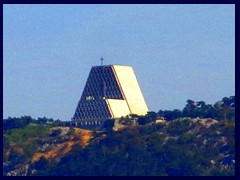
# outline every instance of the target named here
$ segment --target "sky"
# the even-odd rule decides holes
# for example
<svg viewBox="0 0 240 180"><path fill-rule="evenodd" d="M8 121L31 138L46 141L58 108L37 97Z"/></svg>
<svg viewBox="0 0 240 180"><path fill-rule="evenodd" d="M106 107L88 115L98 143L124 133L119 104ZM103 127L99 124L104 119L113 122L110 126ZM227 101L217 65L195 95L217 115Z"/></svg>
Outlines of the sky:
<svg viewBox="0 0 240 180"><path fill-rule="evenodd" d="M66 121L71 119L81 96L89 73L92 66L100 65L100 58L104 57L104 65L116 64L132 66L147 104L150 111L183 109L188 99L199 101L203 100L208 104L213 104L224 97L235 95L235 5L228 4L220 5L203 4L189 5L179 4L171 5L163 4L121 5L101 4L95 5L91 4L85 5L81 4L65 5L10 5L3 4L3 118L29 115L34 118L43 117L58 119Z"/></svg>

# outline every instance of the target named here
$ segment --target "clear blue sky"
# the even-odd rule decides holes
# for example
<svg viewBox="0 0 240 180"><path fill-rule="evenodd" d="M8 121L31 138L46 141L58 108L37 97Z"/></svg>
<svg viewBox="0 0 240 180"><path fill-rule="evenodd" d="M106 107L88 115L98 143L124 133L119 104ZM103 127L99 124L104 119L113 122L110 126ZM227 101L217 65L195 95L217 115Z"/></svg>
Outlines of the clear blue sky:
<svg viewBox="0 0 240 180"><path fill-rule="evenodd" d="M197 101L202 100L211 105L225 96L235 95L235 5L162 5L3 5L3 117L30 115L35 118L44 116L55 119L68 120L72 117L85 85L91 66L99 65L101 55L105 58L105 64L132 65L149 109L156 112L160 109L164 110L183 109L188 98Z"/></svg>

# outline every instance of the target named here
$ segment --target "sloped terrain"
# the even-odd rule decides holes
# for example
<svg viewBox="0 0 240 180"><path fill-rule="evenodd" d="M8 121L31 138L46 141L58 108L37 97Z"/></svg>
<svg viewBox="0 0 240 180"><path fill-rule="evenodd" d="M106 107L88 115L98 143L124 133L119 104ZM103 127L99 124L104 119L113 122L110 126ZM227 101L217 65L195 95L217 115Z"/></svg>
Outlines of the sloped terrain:
<svg viewBox="0 0 240 180"><path fill-rule="evenodd" d="M79 148L83 148L88 145L89 140L93 137L92 132L93 131L76 128L64 127L54 127L43 125L31 124L21 129L14 129L4 132L4 151L3 153L4 157L4 161L3 165L6 175L29 175L30 166L34 171L34 166L40 162L44 161L53 162L57 162L75 146Z"/></svg>
<svg viewBox="0 0 240 180"><path fill-rule="evenodd" d="M60 127L54 127L39 125L29 125L22 129L14 129L4 132L4 175L33 175L38 176L42 175L63 176L140 176L202 176L225 175L235 175L235 123L231 121L217 121L213 119L185 118L181 118L169 122L161 123L151 123L144 125L133 125L127 126L118 131L108 130L104 132L95 132L78 128Z"/></svg>

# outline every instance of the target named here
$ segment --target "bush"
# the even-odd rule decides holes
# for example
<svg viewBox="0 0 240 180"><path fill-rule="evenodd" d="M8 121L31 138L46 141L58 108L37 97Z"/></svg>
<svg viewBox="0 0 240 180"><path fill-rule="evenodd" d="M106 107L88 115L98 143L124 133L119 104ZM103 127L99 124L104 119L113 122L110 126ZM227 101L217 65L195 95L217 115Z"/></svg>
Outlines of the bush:
<svg viewBox="0 0 240 180"><path fill-rule="evenodd" d="M60 129L54 129L50 135L51 137L55 137L61 134L62 130Z"/></svg>
<svg viewBox="0 0 240 180"><path fill-rule="evenodd" d="M116 120L110 119L108 120L106 120L103 125L104 128L108 129L112 129L114 125L115 121Z"/></svg>
<svg viewBox="0 0 240 180"><path fill-rule="evenodd" d="M40 170L44 169L47 164L48 164L48 160L43 156L41 156L39 160L35 163L35 168L36 170Z"/></svg>

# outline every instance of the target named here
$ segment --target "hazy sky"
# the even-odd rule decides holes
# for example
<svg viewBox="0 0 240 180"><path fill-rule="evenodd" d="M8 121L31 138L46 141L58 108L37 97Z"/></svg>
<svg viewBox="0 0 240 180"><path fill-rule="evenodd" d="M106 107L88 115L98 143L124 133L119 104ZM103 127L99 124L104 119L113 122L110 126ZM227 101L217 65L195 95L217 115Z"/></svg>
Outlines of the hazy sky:
<svg viewBox="0 0 240 180"><path fill-rule="evenodd" d="M111 64L132 65L149 109L153 111L171 109L183 109L188 98L196 101L203 100L207 103L212 104L226 96L235 95L235 5L122 5L79 5L3 5L3 117L30 115L35 118L44 116L55 119L68 120L72 117L85 85L91 66L100 65L100 56L105 58L104 64Z"/></svg>

